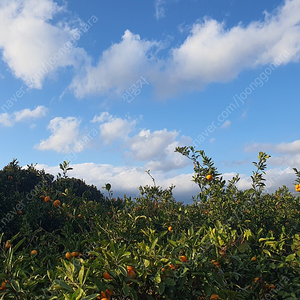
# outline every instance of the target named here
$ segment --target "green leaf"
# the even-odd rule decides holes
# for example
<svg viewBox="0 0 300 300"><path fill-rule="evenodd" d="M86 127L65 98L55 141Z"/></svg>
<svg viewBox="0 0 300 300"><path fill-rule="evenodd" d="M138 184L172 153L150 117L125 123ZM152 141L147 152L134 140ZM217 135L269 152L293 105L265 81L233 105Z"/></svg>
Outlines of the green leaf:
<svg viewBox="0 0 300 300"><path fill-rule="evenodd" d="M129 294L129 289L128 285L124 282L123 283L123 290L122 288L124 296L127 297Z"/></svg>
<svg viewBox="0 0 300 300"><path fill-rule="evenodd" d="M163 279L163 281L166 285L171 286L176 286L176 282L171 278L169 277L167 277Z"/></svg>
<svg viewBox="0 0 300 300"><path fill-rule="evenodd" d="M17 243L13 248L14 252L18 249L25 240L26 238L25 237Z"/></svg>
<svg viewBox="0 0 300 300"><path fill-rule="evenodd" d="M84 270L84 266L82 266L79 272L79 280L81 286L83 283Z"/></svg>
<svg viewBox="0 0 300 300"><path fill-rule="evenodd" d="M54 280L54 284L58 285L58 286L67 291L72 292L73 292L73 289L67 284L63 281L61 280Z"/></svg>
<svg viewBox="0 0 300 300"><path fill-rule="evenodd" d="M164 293L165 289L165 284L162 282L158 284L159 290L159 294L162 295Z"/></svg>
<svg viewBox="0 0 300 300"><path fill-rule="evenodd" d="M295 254L294 253L289 255L288 255L285 260L287 262L293 261L295 258Z"/></svg>
<svg viewBox="0 0 300 300"><path fill-rule="evenodd" d="M154 282L158 284L162 281L161 280L160 274L158 271L153 279Z"/></svg>
<svg viewBox="0 0 300 300"><path fill-rule="evenodd" d="M144 259L144 263L145 267L149 267L150 263L150 261L146 259Z"/></svg>
<svg viewBox="0 0 300 300"><path fill-rule="evenodd" d="M97 294L94 294L90 295L86 297L83 298L83 300L93 300L99 295Z"/></svg>
<svg viewBox="0 0 300 300"><path fill-rule="evenodd" d="M174 247L178 246L177 245L177 243L175 241L171 240L168 239L168 242Z"/></svg>
<svg viewBox="0 0 300 300"><path fill-rule="evenodd" d="M17 281L13 279L12 281L11 279L11 285L16 292L20 292L20 286L18 282L19 281Z"/></svg>
<svg viewBox="0 0 300 300"><path fill-rule="evenodd" d="M248 243L246 242L245 242L239 246L238 249L240 253L244 253L249 247Z"/></svg>
<svg viewBox="0 0 300 300"><path fill-rule="evenodd" d="M271 257L272 257L271 253L269 253L271 252L265 249L263 249L263 252L270 256Z"/></svg>
<svg viewBox="0 0 300 300"><path fill-rule="evenodd" d="M158 241L158 238L157 238L152 242L151 246L151 250L152 252L155 247Z"/></svg>

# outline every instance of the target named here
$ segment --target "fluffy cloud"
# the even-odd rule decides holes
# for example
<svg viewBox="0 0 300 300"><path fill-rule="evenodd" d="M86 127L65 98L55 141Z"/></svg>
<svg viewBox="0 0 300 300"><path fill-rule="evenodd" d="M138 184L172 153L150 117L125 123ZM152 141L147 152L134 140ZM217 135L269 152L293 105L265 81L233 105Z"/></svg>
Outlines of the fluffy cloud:
<svg viewBox="0 0 300 300"><path fill-rule="evenodd" d="M151 133L150 130L142 130L136 135L130 139L129 139L127 143L130 150L126 155L134 158L134 160L143 161L148 161L146 167L151 170L161 170L168 171L174 169L181 168L185 166L186 161L182 155L178 153L174 153L175 147L185 145L191 143L192 139L189 137L182 136L178 139L179 132L175 131L169 131L165 130L155 131Z"/></svg>
<svg viewBox="0 0 300 300"><path fill-rule="evenodd" d="M159 92L169 94L172 89L175 93L181 90L196 90L203 89L205 85L214 82L226 82L235 78L242 71L246 69L269 65L275 61L276 65L284 64L293 61L298 61L300 53L300 44L298 43L300 36L300 25L299 27L300 15L297 13L300 8L300 0L287 0L284 5L270 14L266 14L263 21L251 22L247 27L240 24L234 27L227 29L225 23L220 23L215 20L206 18L203 22L195 23L190 34L182 45L172 50L172 55L168 62L166 72L160 75L167 80L164 84L160 86L161 78L157 78L156 86L159 87Z"/></svg>
<svg viewBox="0 0 300 300"><path fill-rule="evenodd" d="M264 181L265 185L264 191L268 193L272 193L280 187L284 185L288 187L292 193L294 190L295 174L293 170L288 164L285 163L281 165L281 166L273 168L267 170L265 175L263 176L266 180ZM245 175L241 175L241 179L236 186L240 189L246 189L251 188L252 181L250 177Z"/></svg>
<svg viewBox="0 0 300 300"><path fill-rule="evenodd" d="M73 170L68 172L68 176L83 179L88 184L92 184L98 187L102 192L106 193L102 188L105 183L110 183L115 196L123 197L124 193L128 196L135 197L139 196L138 186L153 185L153 181L146 172L147 169L142 167L135 167L115 166L107 164L84 163L82 164L72 164ZM198 195L199 189L197 185L191 181L192 174L173 175L168 177L159 172L150 172L155 178L157 185L167 188L173 184L176 185L174 191L174 195L178 201L183 201L187 203L191 202L193 196ZM42 169L46 169L44 170L56 176L59 171L59 167L52 167L45 165L37 165L37 168Z"/></svg>
<svg viewBox="0 0 300 300"><path fill-rule="evenodd" d="M257 152L262 151L272 155L267 161L268 168L265 175L266 181L266 190L272 192L280 186L285 185L293 191L293 184L296 178L293 168L299 169L300 163L300 140L295 140L295 141L288 143L273 144L265 143L254 143L245 147L244 150L246 152ZM251 178L244 178L242 181L240 186L244 188L250 186ZM269 169L271 165L273 168Z"/></svg>
<svg viewBox="0 0 300 300"><path fill-rule="evenodd" d="M159 43L150 41L142 40L139 35L135 35L128 30L126 30L120 43L114 44L108 49L104 51L96 66L88 65L82 71L82 72L76 75L70 87L79 98L83 97L87 94L106 94L113 90L115 92L120 95L123 92L131 87L142 76L149 74L150 68L150 62L153 61L153 53L150 51L160 45Z"/></svg>
<svg viewBox="0 0 300 300"><path fill-rule="evenodd" d="M300 29L299 20L300 0L286 0L283 5L270 13L265 13L264 20L252 22L246 25L240 23L232 28L227 28L225 23L207 18L195 23L185 41L180 45L171 49L168 56L164 58L158 54L159 50L167 46L162 42L145 40L138 35L126 30L120 42L114 44L102 53L96 65L92 64L93 58L89 57L84 49L77 47L76 37L80 38L82 32L82 22L77 21L78 26L74 28L74 21L56 23L53 21L58 13L64 12L65 8L52 0L3 0L0 4L0 26L7 29L0 32L0 47L2 51L2 57L11 70L15 77L22 79L30 88L41 88L45 77L53 75L61 67L72 66L75 70L75 75L69 87L79 99L89 95L106 95L114 92L119 96L134 85L141 75L153 85L158 95L162 97L170 97L184 91L201 90L208 84L214 82L227 82L235 78L245 69L255 68L272 65L273 69L286 63L299 61L300 53ZM163 0L155 0L156 15L159 19L164 15ZM98 20L95 16L90 25Z"/></svg>
<svg viewBox="0 0 300 300"><path fill-rule="evenodd" d="M0 124L7 127L13 126L16 122L20 122L26 120L30 120L45 117L48 110L45 106L37 106L36 108L32 110L28 109L24 109L19 111L15 111L15 112L11 114L5 113L0 114Z"/></svg>
<svg viewBox="0 0 300 300"><path fill-rule="evenodd" d="M266 15L262 21L254 21L247 25L239 24L231 28L227 28L225 23L219 22L213 19L205 18L193 25L189 35L183 43L177 47L171 49L169 56L163 59L158 57L153 51L150 60L148 55L155 46L158 51L164 43L145 40L127 30L123 36L121 42L114 44L104 52L96 66L87 65L80 76L76 76L71 86L79 98L89 94L105 94L113 89L119 93L126 91L142 74L154 87L159 96L168 97L184 91L201 90L208 84L214 82L227 82L237 77L243 70L256 68L271 65L273 70L281 65L299 60L300 52L300 29L299 20L300 0L286 0L284 5ZM161 8L162 1L156 1L157 11L164 12ZM162 12L158 16L163 16Z"/></svg>
<svg viewBox="0 0 300 300"><path fill-rule="evenodd" d="M133 129L136 124L137 120L130 121L125 119L119 118L114 117L107 112L102 112L99 116L95 116L91 122L94 123L98 122L102 123L99 128L100 128L100 136L104 143L107 144L111 143L116 140L125 140L128 136L128 135Z"/></svg>
<svg viewBox="0 0 300 300"><path fill-rule="evenodd" d="M84 60L88 59L84 50L76 47L77 41L82 33L79 28L72 29L69 24L65 23L54 24L53 20L56 15L64 11L64 7L60 6L52 0L3 0L0 4L0 27L6 29L1 31L0 36L0 49L2 49L2 57L9 67L16 78L21 78L30 88L41 88L45 77L52 74L60 67L72 66L76 67Z"/></svg>
<svg viewBox="0 0 300 300"><path fill-rule="evenodd" d="M1 114L0 115L0 124L6 127L10 127L13 126L13 122L11 116L7 113L3 113Z"/></svg>
<svg viewBox="0 0 300 300"><path fill-rule="evenodd" d="M153 185L153 181L146 173L147 168L143 167L135 167L115 166L108 164L82 163L84 164L72 164L73 170L69 172L69 176L83 179L88 184L94 184L103 192L102 188L106 182L112 184L112 188L115 196L123 197L124 193L128 196L135 197L139 196L138 186ZM170 174L163 172L151 171L151 174L155 179L157 185L166 188L175 185L174 194L176 200L191 204L193 196L197 196L200 191L198 186L192 180L193 173L183 174ZM275 191L279 186L285 185L294 192L294 188L293 184L295 176L291 168L285 167L268 170L265 176L266 180L266 186L265 191L271 193ZM237 185L239 189L247 189L251 187L251 178L242 174L241 179ZM43 169L56 176L59 171L59 167L52 167L45 165L37 165L39 169ZM235 173L226 173L222 175L226 182L236 175Z"/></svg>
<svg viewBox="0 0 300 300"><path fill-rule="evenodd" d="M42 106L39 106L34 109L35 110L26 109L19 111L14 112L14 117L16 122L21 122L19 121L35 118L40 118L46 116L46 114L48 110L46 107Z"/></svg>
<svg viewBox="0 0 300 300"><path fill-rule="evenodd" d="M100 115L96 115L91 122L94 123L100 123L100 137L105 144L110 144L115 141L121 142L121 147L130 149L123 155L126 161L137 162L135 161L147 162L145 168L152 170L169 171L173 169L183 168L186 164L185 158L180 153L174 153L175 147L190 144L192 140L190 137L182 136L179 137L179 132L175 131L162 130L153 132L144 129L134 136L130 136L131 133L136 130L137 119L133 120L129 120L115 117L106 112L102 112Z"/></svg>
<svg viewBox="0 0 300 300"><path fill-rule="evenodd" d="M296 154L300 152L300 140L295 140L295 141L288 143L273 144L261 143L254 143L245 147L245 151L248 152L263 151L267 152L268 151L272 151L277 153L281 153Z"/></svg>
<svg viewBox="0 0 300 300"><path fill-rule="evenodd" d="M41 150L54 150L58 152L64 153L71 152L72 148L76 147L79 137L79 128L81 121L74 117L69 117L65 118L59 117L55 117L57 118L52 119L49 124L47 128L51 131L50 137L45 140L42 140L39 144L35 146L36 149Z"/></svg>

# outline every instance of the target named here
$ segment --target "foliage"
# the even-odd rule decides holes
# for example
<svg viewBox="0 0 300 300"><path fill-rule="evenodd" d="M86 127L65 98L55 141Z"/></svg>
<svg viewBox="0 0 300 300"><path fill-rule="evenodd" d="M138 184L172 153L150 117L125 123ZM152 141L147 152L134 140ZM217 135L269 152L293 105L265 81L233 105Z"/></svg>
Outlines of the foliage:
<svg viewBox="0 0 300 300"><path fill-rule="evenodd" d="M67 176L68 163L62 164L63 175L55 179L31 166L24 170L14 161L0 171L1 184L1 214L5 217L10 212L5 205L16 205L18 199L24 199L22 214L17 214L7 223L3 225L0 240L0 299L148 299L212 299L300 299L300 220L300 199L284 186L279 188L272 194L264 193L264 176L268 154L259 152L258 162L254 162L256 169L252 174L252 187L246 190L238 190L239 175L226 182L218 172L211 158L207 157L203 151L197 151L192 147L180 147L175 150L194 162L194 180L201 190L190 205L175 201L172 193L174 186L164 189L156 185L153 176L153 186L140 187L140 196L134 199L130 197L114 198L112 187L108 182L104 186L106 197L94 187L86 186L84 182ZM28 178L31 190L25 184L23 191L21 178ZM299 173L296 168L296 184L299 184ZM59 205L53 205L55 200L59 200Z"/></svg>

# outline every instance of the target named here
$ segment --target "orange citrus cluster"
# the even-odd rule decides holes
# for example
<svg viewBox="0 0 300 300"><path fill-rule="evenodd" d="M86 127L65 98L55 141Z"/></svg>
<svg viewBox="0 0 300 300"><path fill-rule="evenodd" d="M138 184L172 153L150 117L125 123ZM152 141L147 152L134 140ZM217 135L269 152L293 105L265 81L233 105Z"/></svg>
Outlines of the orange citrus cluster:
<svg viewBox="0 0 300 300"><path fill-rule="evenodd" d="M300 184L296 184L298 185L295 185L295 190L298 192L300 192Z"/></svg>
<svg viewBox="0 0 300 300"><path fill-rule="evenodd" d="M78 257L80 254L79 253L74 251L74 252L69 253L71 252L66 252L65 257L67 259L69 259L73 257Z"/></svg>
<svg viewBox="0 0 300 300"><path fill-rule="evenodd" d="M46 202L46 203L50 201L52 201L50 197L51 196L47 196L41 195L40 198L45 200L43 201ZM61 204L60 200L55 200L54 202L53 200L53 205L56 207L60 207Z"/></svg>

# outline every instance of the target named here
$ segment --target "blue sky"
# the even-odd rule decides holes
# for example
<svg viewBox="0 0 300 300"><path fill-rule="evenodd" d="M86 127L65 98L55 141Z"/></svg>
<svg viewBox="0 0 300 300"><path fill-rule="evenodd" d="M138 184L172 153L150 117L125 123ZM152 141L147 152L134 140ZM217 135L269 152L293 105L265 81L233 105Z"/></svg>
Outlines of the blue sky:
<svg viewBox="0 0 300 300"><path fill-rule="evenodd" d="M268 191L272 192L279 186L286 185L293 191L294 176L293 167L300 168L300 142L297 121L299 117L300 0L237 1L233 0L154 0L140 1L106 0L100 1L2 0L0 4L0 99L1 169L16 157L22 166L33 163L56 175L59 163L68 159L74 169L70 174L100 188L107 182L111 183L116 195L137 195L139 185L153 184L146 172L149 168L158 185L166 187L174 183L176 199L189 203L198 190L192 181L192 163L173 152L176 146L192 145L212 157L225 178L229 179L237 173L241 176L239 188L249 188L249 178L259 151L264 151L271 155L266 176Z"/></svg>

